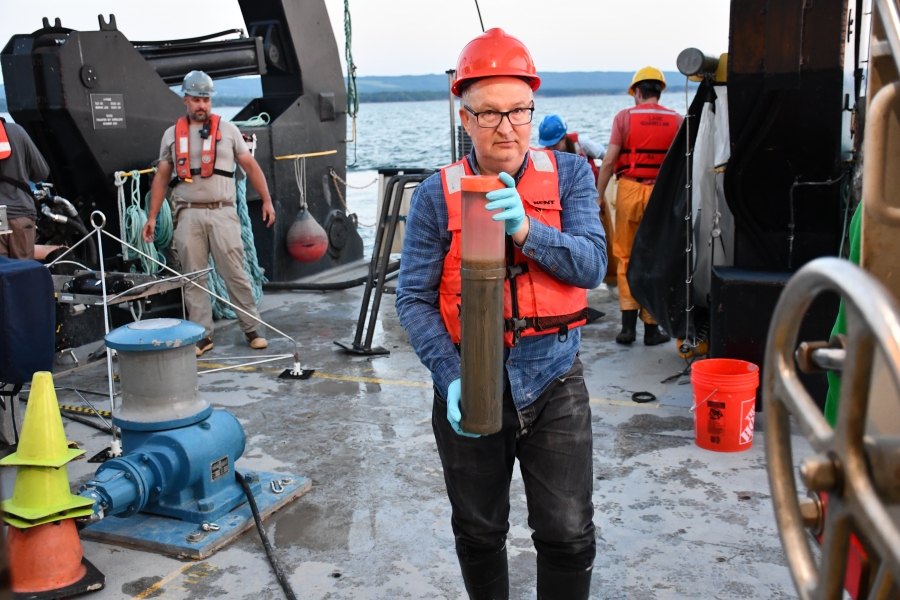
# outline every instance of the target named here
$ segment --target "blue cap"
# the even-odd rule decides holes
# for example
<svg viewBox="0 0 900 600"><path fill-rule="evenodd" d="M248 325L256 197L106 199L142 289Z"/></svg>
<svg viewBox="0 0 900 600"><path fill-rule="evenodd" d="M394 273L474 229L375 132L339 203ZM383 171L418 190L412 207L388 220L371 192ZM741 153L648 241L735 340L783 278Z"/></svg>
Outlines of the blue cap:
<svg viewBox="0 0 900 600"><path fill-rule="evenodd" d="M558 115L552 114L544 117L539 126L539 144L545 147L549 147L558 143L567 133L567 123Z"/></svg>
<svg viewBox="0 0 900 600"><path fill-rule="evenodd" d="M194 344L204 337L205 329L201 326L193 322L185 320L168 318L161 318L139 321L117 328L105 336L105 343L108 348L127 352L150 351L158 351L176 348Z"/></svg>

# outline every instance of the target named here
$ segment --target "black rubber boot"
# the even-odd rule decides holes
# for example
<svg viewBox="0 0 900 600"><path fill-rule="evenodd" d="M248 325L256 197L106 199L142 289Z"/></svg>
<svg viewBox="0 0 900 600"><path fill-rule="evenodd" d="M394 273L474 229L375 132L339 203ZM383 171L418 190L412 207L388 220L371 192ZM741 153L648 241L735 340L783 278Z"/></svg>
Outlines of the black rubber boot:
<svg viewBox="0 0 900 600"><path fill-rule="evenodd" d="M465 585L470 600L509 600L509 582L506 545L500 551L486 559L476 562L471 562L459 556L459 562Z"/></svg>
<svg viewBox="0 0 900 600"><path fill-rule="evenodd" d="M638 310L629 310L625 311L622 311L622 330L616 337L616 342L620 344L628 345L632 343L636 340L636 327L638 315Z"/></svg>
<svg viewBox="0 0 900 600"><path fill-rule="evenodd" d="M662 344L668 342L671 338L667 335L661 332L657 324L650 324L644 323L644 344L647 346L652 346Z"/></svg>
<svg viewBox="0 0 900 600"><path fill-rule="evenodd" d="M592 570L570 571L563 572L552 570L539 563L537 569L537 600L589 600Z"/></svg>

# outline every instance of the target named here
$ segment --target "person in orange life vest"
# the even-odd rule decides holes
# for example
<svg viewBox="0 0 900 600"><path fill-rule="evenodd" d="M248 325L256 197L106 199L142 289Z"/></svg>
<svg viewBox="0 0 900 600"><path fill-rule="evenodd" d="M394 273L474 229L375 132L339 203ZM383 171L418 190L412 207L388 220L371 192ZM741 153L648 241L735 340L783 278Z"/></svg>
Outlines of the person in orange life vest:
<svg viewBox="0 0 900 600"><path fill-rule="evenodd" d="M6 122L0 117L0 205L6 206L8 222L11 233L0 234L0 256L17 259L35 259L36 212L34 199L29 181L44 181L50 173L47 163L24 129L20 125Z"/></svg>
<svg viewBox="0 0 900 600"><path fill-rule="evenodd" d="M540 82L528 49L516 38L492 28L466 45L459 58L452 92L461 98L460 120L473 141L473 153L429 178L415 189L408 216L396 300L398 315L420 360L431 372L435 387L432 422L451 508L456 550L466 590L471 599L505 599L510 596L505 539L509 528L510 486L514 461L520 460L537 558L537 597L543 600L587 600L596 546L592 515L592 441L589 398L578 353L581 326L587 313L586 291L599 285L606 267L605 240L598 216L595 181L585 160L571 154L529 149L534 96ZM508 188L489 193L486 208L505 224L508 274L503 317L506 323L502 428L498 433L481 436L469 434L460 427L460 325L459 321L461 204L460 177L473 174L498 175Z"/></svg>
<svg viewBox="0 0 900 600"><path fill-rule="evenodd" d="M260 321L249 278L243 266L243 246L240 222L234 205L236 192L234 178L235 163L243 169L250 182L261 196L263 220L270 228L275 220L275 213L264 175L237 127L211 113L211 97L214 93L212 78L200 71L192 71L185 77L183 87L186 115L164 133L156 175L152 182L148 220L142 232L144 240L152 243L155 233L156 220L168 190L174 203L174 240L184 272L193 272L207 268L210 253L232 302L251 316L235 311L246 340L253 349L267 348L267 342L258 332ZM184 295L189 318L205 328L206 336L196 344L196 355L200 356L212 348L213 321L210 300L206 292L194 286L185 286ZM204 275L197 282L206 287L208 278Z"/></svg>
<svg viewBox="0 0 900 600"><path fill-rule="evenodd" d="M561 152L566 152L584 157L590 166L596 180L599 174L599 169L595 163L595 159L603 159L606 151L602 145L591 140L588 136L569 131L566 122L558 115L552 114L544 117L539 126L539 144L548 150L555 150Z"/></svg>
<svg viewBox="0 0 900 600"><path fill-rule="evenodd" d="M600 169L598 184L601 211L606 208L605 190L614 173L617 178L615 229L613 240L613 252L618 261L618 283L620 308L622 312L622 329L615 339L619 344L630 344L636 340L636 323L639 315L644 324L644 345L656 345L669 341L670 337L660 331L658 325L646 309L642 308L631 295L626 275L635 235L640 224L662 162L681 124L682 116L658 103L665 86L665 79L662 72L652 67L645 67L635 74L629 92L634 98L635 106L621 111L615 118L607 152Z"/></svg>
<svg viewBox="0 0 900 600"><path fill-rule="evenodd" d="M599 169L594 159L604 159L607 150L601 144L594 142L586 136L573 132L569 132L567 124L559 115L552 114L544 117L539 125L539 144L547 149L576 154L585 158L591 168L596 183L599 175ZM603 281L610 285L617 285L617 263L611 247L607 244L607 271ZM607 209L601 209L600 216L604 231L607 240L611 240L614 232L611 216ZM588 322L592 322L604 314L592 310Z"/></svg>

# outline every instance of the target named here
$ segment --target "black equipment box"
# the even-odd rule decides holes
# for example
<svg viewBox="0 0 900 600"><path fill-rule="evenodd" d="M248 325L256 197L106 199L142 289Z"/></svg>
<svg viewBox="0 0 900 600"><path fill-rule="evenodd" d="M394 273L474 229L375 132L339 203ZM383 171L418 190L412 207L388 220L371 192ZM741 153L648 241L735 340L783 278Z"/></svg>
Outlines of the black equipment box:
<svg viewBox="0 0 900 600"><path fill-rule="evenodd" d="M776 305L791 273L760 271L718 266L712 269L710 308L710 334L709 357L714 358L729 358L747 361L763 367L766 343L770 322ZM839 299L835 294L824 294L816 299L805 316L800 331L799 341L828 341L838 313ZM827 381L824 373L801 374L801 379L816 402L823 408L827 389ZM762 410L762 398L759 392L757 398L757 411ZM759 378L762 383L762 371Z"/></svg>

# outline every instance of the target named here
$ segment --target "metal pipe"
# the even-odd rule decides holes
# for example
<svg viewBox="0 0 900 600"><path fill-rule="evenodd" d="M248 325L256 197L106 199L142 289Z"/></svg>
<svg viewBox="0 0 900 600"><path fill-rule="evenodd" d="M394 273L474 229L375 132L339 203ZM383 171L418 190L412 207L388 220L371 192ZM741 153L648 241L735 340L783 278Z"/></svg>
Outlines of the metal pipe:
<svg viewBox="0 0 900 600"><path fill-rule="evenodd" d="M456 71L451 69L447 71L449 87L449 106L450 118L451 164L457 162L456 144L455 131L456 127L455 122L455 98L452 91L453 78Z"/></svg>
<svg viewBox="0 0 900 600"><path fill-rule="evenodd" d="M890 205L886 200L885 184L889 158L888 145L890 137L890 122L894 114L894 107L900 95L900 82L894 82L883 87L871 100L867 111L864 150L863 178L864 184L863 202L869 214L884 225L896 227L900 225L900 208Z"/></svg>
<svg viewBox="0 0 900 600"><path fill-rule="evenodd" d="M188 72L195 70L203 70L214 79L247 75L265 75L266 71L262 37L255 37L211 42L201 42L173 45L139 46L135 48L163 80L168 85L180 83Z"/></svg>
<svg viewBox="0 0 900 600"><path fill-rule="evenodd" d="M498 177L484 176L474 176L461 178L461 308L460 312L461 408L461 427L465 432L477 434L491 434L501 430L503 410L504 293L506 236L502 222L492 220L492 212L485 210L488 192L505 187ZM519 316L514 306L513 311L514 320Z"/></svg>
<svg viewBox="0 0 900 600"><path fill-rule="evenodd" d="M105 270L105 262L102 247L102 223L100 227L95 227L97 234L97 241L103 304L104 326L105 335L109 335L109 313L108 309ZM115 409L115 399L111 349L106 345L106 353L110 407L110 413L114 413ZM116 437L116 433L115 429L111 429L112 438L109 453L111 457L121 455L121 443ZM95 211L92 215L92 225L93 223L93 215L100 211ZM105 224L105 217L100 213L103 218L103 224Z"/></svg>

